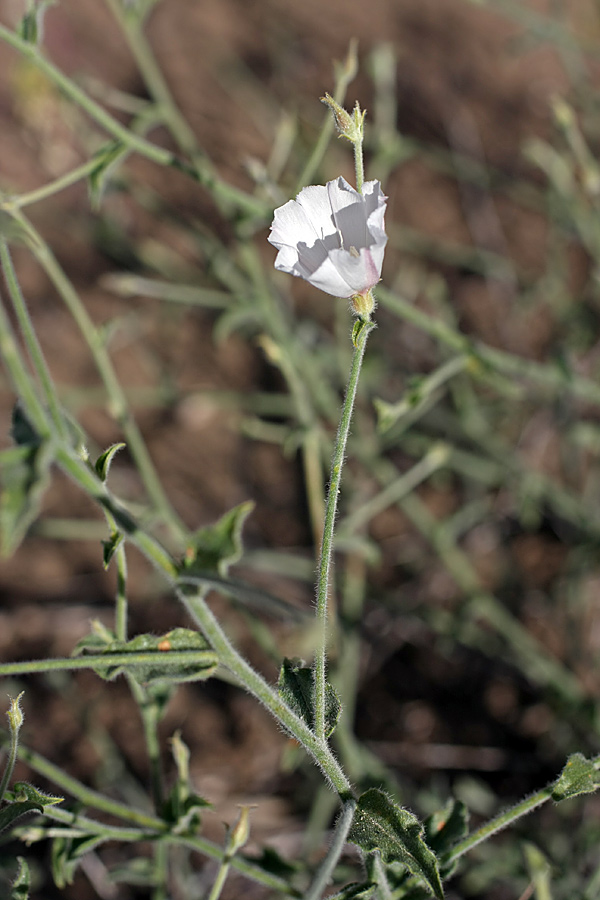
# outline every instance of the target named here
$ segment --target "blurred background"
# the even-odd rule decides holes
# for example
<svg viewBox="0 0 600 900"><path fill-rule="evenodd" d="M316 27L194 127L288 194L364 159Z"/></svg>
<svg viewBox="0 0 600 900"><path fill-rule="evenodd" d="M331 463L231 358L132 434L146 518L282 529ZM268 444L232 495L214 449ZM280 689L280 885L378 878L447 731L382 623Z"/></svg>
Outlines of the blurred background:
<svg viewBox="0 0 600 900"><path fill-rule="evenodd" d="M163 0L148 18L147 35L170 89L200 145L224 180L276 207L293 195L328 114L318 98L335 87L333 60L345 60L352 38L358 41L359 71L345 94L348 108L357 100L367 112L366 177L380 179L388 196L388 245L376 332L370 342L342 500L340 592L361 593L356 622L346 604L344 622L358 634L354 727L366 755L356 767L357 781L394 785L402 802L424 816L452 792L469 804L476 821L555 778L570 751L597 752L600 627L599 402L600 326L597 140L600 13L593 0L470 3L465 0ZM253 500L239 575L284 599L300 613L253 630L246 612L214 598L231 634L270 679L277 676L277 653L308 656L315 527L285 378L265 324L253 320L251 284L246 307L227 276L248 241L296 328L297 341L330 379L322 388L321 429L331 437L344 378L350 320L345 304L271 272L275 251L267 242L268 216L249 225L218 208L209 192L185 176L133 155L116 172L95 207L83 181L26 209L108 339L111 355L170 500L189 529L206 526L241 501ZM252 839L293 858L301 851L304 821L328 828L332 809L309 806L319 780L255 703L223 681L181 687L164 720L165 766L171 766L166 738L180 728L192 751L192 773L199 792L215 805L205 818L207 835L219 841L239 802L253 802ZM111 625L115 576L101 567L105 526L90 502L57 473L44 499L42 514L16 552L0 564L0 656L3 661L68 655L95 617ZM86 782L139 801L148 776L142 734L123 682L107 685L89 671L72 676L34 676L6 686L5 694L26 689L24 742ZM99 130L26 59L0 43L0 186L5 193L27 193L83 164L99 146ZM45 55L126 123L147 95L139 70L107 6L96 0L60 0L45 15ZM69 314L27 248L12 248L21 283L61 395L97 451L122 438L89 354ZM596 864L598 802L591 798L531 816L518 834L535 837L557 872L557 896L574 896ZM460 885L461 896L518 897L528 881L519 845L508 842L499 853L481 849ZM130 554L131 631L162 632L187 620L144 561ZM39 898L145 897L145 888L112 888L85 863L72 886L59 893L46 879L48 863L38 849ZM334 136L311 181L354 176L351 148ZM143 487L126 449L110 471L113 489L135 505L144 503ZM433 451L431 470L386 503L365 505ZM5 378L0 383L0 446L7 447L14 396ZM203 290L158 298L143 286L154 280ZM21 0L0 0L0 22L13 28L24 12ZM226 896L263 896L235 879ZM160 145L173 146L160 127L149 136Z"/></svg>

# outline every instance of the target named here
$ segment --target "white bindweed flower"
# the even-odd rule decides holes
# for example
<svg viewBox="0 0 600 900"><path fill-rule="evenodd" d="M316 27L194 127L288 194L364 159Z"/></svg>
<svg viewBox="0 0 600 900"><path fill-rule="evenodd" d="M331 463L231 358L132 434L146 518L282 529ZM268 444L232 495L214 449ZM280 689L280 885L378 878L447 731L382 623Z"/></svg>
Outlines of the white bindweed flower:
<svg viewBox="0 0 600 900"><path fill-rule="evenodd" d="M348 298L367 294L380 279L387 237L385 233L384 219L387 197L382 193L380 181L365 182L362 194L357 192L342 176L324 186L320 185L306 187L292 200L275 210L269 241L279 250L275 263L275 268L303 278L317 288L336 297Z"/></svg>

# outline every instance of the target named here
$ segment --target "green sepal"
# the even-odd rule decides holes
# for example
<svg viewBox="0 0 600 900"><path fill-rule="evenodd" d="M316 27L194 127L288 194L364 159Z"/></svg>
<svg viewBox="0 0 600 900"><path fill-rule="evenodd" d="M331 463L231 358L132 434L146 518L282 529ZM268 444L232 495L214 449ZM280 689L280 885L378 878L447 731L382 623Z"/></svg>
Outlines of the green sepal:
<svg viewBox="0 0 600 900"><path fill-rule="evenodd" d="M373 787L360 796L353 823L347 838L367 852L378 851L385 863L399 862L414 875L424 880L438 900L443 900L443 891L436 856L424 839L423 825L413 814L394 803L385 793Z"/></svg>
<svg viewBox="0 0 600 900"><path fill-rule="evenodd" d="M126 672L143 684L157 684L189 682L208 679L213 674L218 664L217 654L211 649L203 636L196 631L183 628L176 628L162 636L142 634L126 642L109 639L113 636L108 632L101 633L97 631L87 636L76 645L73 655L92 654L96 656L103 654L143 654L144 658L128 665L127 661L103 664L101 660L95 659L90 667L104 680L114 680L117 676ZM195 659L189 662L180 662L164 666L170 651L194 653ZM197 658L201 652L201 659Z"/></svg>
<svg viewBox="0 0 600 900"><path fill-rule="evenodd" d="M126 447L126 443L119 442L112 445L99 456L95 464L95 469L96 473L103 482L106 482L112 462L116 454L122 449Z"/></svg>
<svg viewBox="0 0 600 900"><path fill-rule="evenodd" d="M17 857L18 868L17 873L11 885L11 892L9 900L29 900L30 876L30 870L27 862L22 856Z"/></svg>
<svg viewBox="0 0 600 900"><path fill-rule="evenodd" d="M88 176L88 192L92 209L98 211L101 205L104 193L110 179L119 161L129 152L127 146L118 140L113 140L100 147L93 157L95 164Z"/></svg>
<svg viewBox="0 0 600 900"><path fill-rule="evenodd" d="M291 709L312 729L315 721L314 710L314 674L313 669L304 666L302 662L297 660L290 660L286 658L282 664L278 681L279 694ZM327 682L325 693L325 737L330 737L338 722L341 710L341 704L337 693L331 684Z"/></svg>
<svg viewBox="0 0 600 900"><path fill-rule="evenodd" d="M94 849L108 839L103 835L85 835L78 837L57 837L52 841L51 860L52 873L55 884L59 889L63 889L73 882L76 870L80 864L82 856Z"/></svg>
<svg viewBox="0 0 600 900"><path fill-rule="evenodd" d="M575 753L569 757L552 790L552 799L558 802L583 794L596 792L600 782L600 774L596 768L593 761L586 758L580 753Z"/></svg>
<svg viewBox="0 0 600 900"><path fill-rule="evenodd" d="M249 501L241 504L226 513L214 524L198 530L192 536L180 567L180 574L190 576L214 573L223 576L227 574L229 567L239 560L243 552L242 531L245 520L255 506Z"/></svg>

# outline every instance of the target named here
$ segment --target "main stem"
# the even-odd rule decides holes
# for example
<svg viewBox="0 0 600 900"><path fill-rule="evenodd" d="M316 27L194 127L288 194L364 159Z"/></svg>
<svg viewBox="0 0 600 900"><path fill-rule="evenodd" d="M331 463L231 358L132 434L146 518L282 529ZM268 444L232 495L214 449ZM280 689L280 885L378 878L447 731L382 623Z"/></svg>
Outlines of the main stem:
<svg viewBox="0 0 600 900"><path fill-rule="evenodd" d="M371 321L365 321L358 334L352 359L348 383L333 454L329 488L327 497L316 594L316 613L318 625L318 643L315 656L314 670L315 692L315 734L318 740L325 741L326 689L327 622L331 564L334 544L334 529L343 465L359 378L368 336L375 326Z"/></svg>

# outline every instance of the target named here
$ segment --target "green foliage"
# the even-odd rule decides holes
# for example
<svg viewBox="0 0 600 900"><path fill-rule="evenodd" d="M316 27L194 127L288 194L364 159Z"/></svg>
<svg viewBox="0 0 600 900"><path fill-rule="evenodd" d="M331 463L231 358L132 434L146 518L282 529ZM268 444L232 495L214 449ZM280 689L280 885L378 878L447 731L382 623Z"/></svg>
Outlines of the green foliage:
<svg viewBox="0 0 600 900"><path fill-rule="evenodd" d="M247 164L253 184L243 190L222 178L178 108L143 28L157 0L106 0L144 81L133 94L66 76L39 51L46 0L26 0L24 17L13 32L0 22L0 35L41 79L15 89L14 109L28 131L38 134L31 101L45 100L41 84L52 86L44 116L44 141L70 127L85 161L34 191L0 191L0 238L41 271L76 323L99 378L98 386L52 382L55 356L46 367L26 303L10 285L10 256L1 257L12 311L0 306L0 353L17 399L11 432L16 446L0 451L0 550L12 554L37 518L55 465L108 522L109 538L102 541L104 567L116 562L115 632L100 625L74 649L103 680L125 676L142 718L152 799L134 808L141 786L116 777L111 791L92 790L17 742L22 717L16 700L9 718L11 743L0 793L8 787L17 755L91 811L80 823L59 808L52 815L52 870L59 890L71 883L84 854L112 841L143 842L149 858L134 855L110 868L110 879L151 888L155 897L197 895L192 852L232 865L268 892L318 900L330 890L336 900L419 900L441 891L462 859L460 896L501 890L505 876L515 897L531 892L558 900L599 895L598 828L588 815L571 830L568 803L547 817L536 844L487 840L540 805L597 791L599 760L572 753L557 781L469 831L467 807L453 799L423 822L375 787L361 795L352 825L353 784L394 784L394 776L350 730L364 667L377 668L379 622L387 638L418 634L426 675L431 657L472 650L536 696L537 710L553 720L547 741L564 760L575 738L595 749L600 728L590 667L597 660L590 634L600 532L596 470L600 451L598 368L599 173L595 95L575 77L588 71L592 49L570 27L508 0L497 8L525 25L510 47L552 45L575 81L568 98L551 99L554 123L527 145L517 181L489 165L467 120L452 124L451 152L397 131L397 59L392 44L374 48L369 65L374 102L367 121L371 169L396 191L400 167L412 160L436 182L456 177L471 235L458 244L394 222L389 234L391 289L377 285L378 324L363 372L357 410L348 404L339 429L339 399L350 395L341 376L372 329L373 296L354 299L352 332L343 304L307 317L310 302L273 274L261 244L272 206L348 161L323 161L333 122L311 136L310 116L288 114L273 91L232 59L225 86L233 95L240 72L249 111L267 109L271 158ZM203 599L210 589L240 601L271 665L285 652L311 655L325 628L301 629L308 615L289 601L229 575L233 564L262 565L274 584L297 574L303 592L313 564L294 549L280 561L264 548L243 558L242 529L253 504L245 502L191 535L168 497L131 407L148 401L167 420L197 389L165 366L177 352L147 354L156 385L121 384L111 353L124 322L136 322L140 308L97 326L52 252L53 235L46 241L26 216L27 206L87 180L98 252L128 268L102 283L128 285L126 295L168 300L220 311L213 340L232 338L259 346L278 384L266 390L213 390L209 402L236 413L232 420L244 435L298 457L311 535L319 543L327 462L334 440L333 498L346 456L340 511L329 517L336 572L319 576L318 605L331 642L317 646L315 670L285 657L276 686L249 665ZM214 845L201 834L209 801L195 792L188 749L178 731L170 740L177 777L165 765L163 713L180 683L212 677L218 671L260 701L324 775L322 790L303 802L310 825L302 861L290 863L266 846L256 858L234 854L234 842ZM128 553L140 551L184 606L195 627L128 637ZM11 831L27 813L42 814L42 825L13 832L32 840L49 836L43 813L59 801L20 781L0 811L0 828ZM364 114L345 112L343 94L359 68L356 46L352 44L327 101L345 135L362 144ZM82 404L109 414L118 440L92 463L83 447L96 444L68 416ZM546 258L532 259L511 250L516 236L501 233L506 211L543 226ZM183 203L175 215L165 182L171 175L204 194L198 222ZM114 456L127 445L135 489L116 499L107 482ZM74 667L70 658L0 665L9 677ZM309 864L341 798L346 817L336 818L332 842L315 872ZM76 534L80 523L57 518L41 520L38 535ZM21 858L9 900L29 900L28 866ZM419 809L421 785L403 773L402 802ZM282 632L252 620L247 608L281 614ZM356 857L341 858L347 835L366 855L362 882ZM94 741L111 743L92 707L87 721ZM121 208L103 202L118 169ZM501 720L526 732L531 723L515 709ZM160 325L171 338L177 316L161 312ZM154 216L161 226L143 237L136 226ZM342 703L324 673L337 683L349 714L337 727ZM560 628L560 655L543 635ZM171 444L169 488L179 473ZM580 870L592 873L586 886L576 881ZM247 838L244 807L238 845ZM130 771L113 747L117 770ZM512 534L535 545L518 548Z"/></svg>
<svg viewBox="0 0 600 900"><path fill-rule="evenodd" d="M82 856L93 850L105 841L105 836L89 835L84 835L77 837L56 837L52 843L51 859L52 873L56 886L61 889L72 883L77 869L81 863Z"/></svg>
<svg viewBox="0 0 600 900"><path fill-rule="evenodd" d="M587 759L580 753L575 753L569 757L552 791L552 799L558 802L588 793L594 793L600 785L600 773L594 761Z"/></svg>
<svg viewBox="0 0 600 900"><path fill-rule="evenodd" d="M380 790L372 788L361 795L348 839L357 844L366 852L378 851L385 862L400 862L412 874L424 880L437 898L443 898L443 891L436 856L426 843L422 824L413 814L399 806Z"/></svg>
<svg viewBox="0 0 600 900"><path fill-rule="evenodd" d="M304 666L302 662L295 660L284 659L279 675L278 686L280 695L295 713L303 719L310 728L314 728L314 669ZM330 737L337 725L341 711L341 704L337 693L331 684L326 684L325 736Z"/></svg>
<svg viewBox="0 0 600 900"><path fill-rule="evenodd" d="M170 683L204 680L211 677L218 664L218 657L209 647L205 639L198 632L183 628L176 628L161 636L142 634L126 642L120 641L104 629L98 629L78 643L73 655L88 654L111 657L116 654L124 656L117 662L109 658L105 663L95 658L91 668L104 680L114 680L119 674L128 673L141 684ZM178 661L172 662L169 654L176 654ZM185 660L185 654L190 654L190 661ZM132 657L130 663L126 656Z"/></svg>
<svg viewBox="0 0 600 900"><path fill-rule="evenodd" d="M46 794L26 782L16 782L13 790L12 799L0 809L0 831L3 831L13 824L25 814L33 812L43 813L46 807L61 803L63 798Z"/></svg>
<svg viewBox="0 0 600 900"><path fill-rule="evenodd" d="M11 886L11 892L9 900L29 900L30 880L30 872L28 864L24 857L17 857L18 870Z"/></svg>
<svg viewBox="0 0 600 900"><path fill-rule="evenodd" d="M88 176L88 188L92 209L99 210L111 177L114 173L118 165L128 153L128 147L119 140L113 140L99 149L92 158L95 164Z"/></svg>
<svg viewBox="0 0 600 900"><path fill-rule="evenodd" d="M448 879L453 873L456 867L456 862L444 863L443 856L450 851L455 844L467 837L469 821L469 811L463 802L451 798L444 808L434 813L426 818L424 824L425 839L428 845L440 860L440 874L443 880Z"/></svg>
<svg viewBox="0 0 600 900"><path fill-rule="evenodd" d="M15 551L23 539L29 527L38 516L43 496L50 482L50 468L54 460L51 443L38 436L19 403L13 411L12 437L17 445L0 453L0 547L3 556L8 556Z"/></svg>
<svg viewBox="0 0 600 900"><path fill-rule="evenodd" d="M111 446L99 456L95 464L95 470L100 479L104 482L107 480L110 468L115 456L118 452L126 447L125 442L117 442Z"/></svg>
<svg viewBox="0 0 600 900"><path fill-rule="evenodd" d="M183 576L190 577L208 574L226 575L230 566L239 560L243 552L242 531L244 523L254 506L253 502L245 502L224 514L217 523L200 529L194 533L188 545L180 570Z"/></svg>
<svg viewBox="0 0 600 900"><path fill-rule="evenodd" d="M43 39L43 22L46 10L56 2L56 0L27 0L27 10L20 22L17 28L17 32L22 39L27 42L36 45L41 43Z"/></svg>

